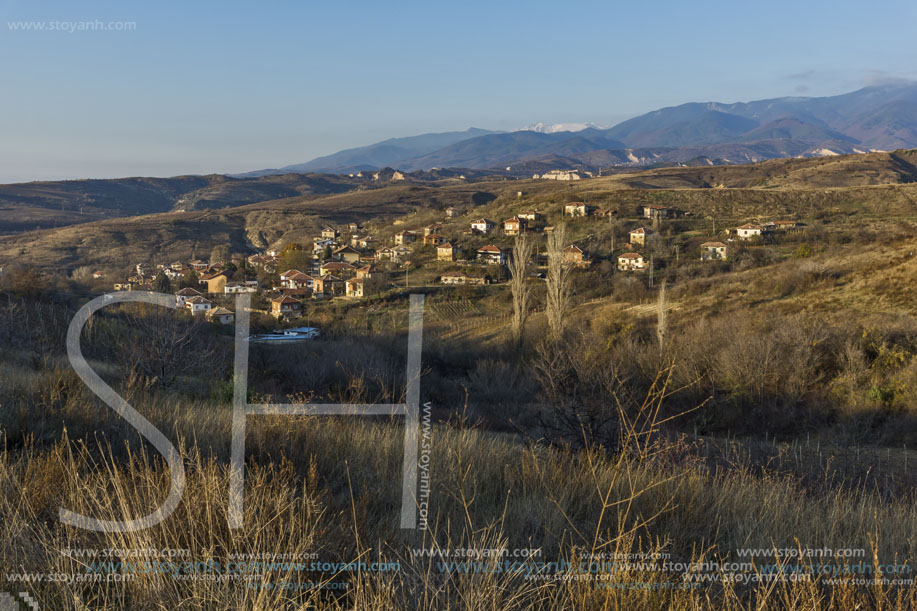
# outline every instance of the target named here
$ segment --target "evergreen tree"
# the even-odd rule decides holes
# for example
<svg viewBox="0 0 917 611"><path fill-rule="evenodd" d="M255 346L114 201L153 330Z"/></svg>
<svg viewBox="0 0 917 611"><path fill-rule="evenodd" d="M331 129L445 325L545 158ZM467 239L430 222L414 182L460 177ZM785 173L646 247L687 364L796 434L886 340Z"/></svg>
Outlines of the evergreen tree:
<svg viewBox="0 0 917 611"><path fill-rule="evenodd" d="M169 279L165 274L163 270L160 270L153 280L152 289L154 292L165 293L171 293L171 283Z"/></svg>

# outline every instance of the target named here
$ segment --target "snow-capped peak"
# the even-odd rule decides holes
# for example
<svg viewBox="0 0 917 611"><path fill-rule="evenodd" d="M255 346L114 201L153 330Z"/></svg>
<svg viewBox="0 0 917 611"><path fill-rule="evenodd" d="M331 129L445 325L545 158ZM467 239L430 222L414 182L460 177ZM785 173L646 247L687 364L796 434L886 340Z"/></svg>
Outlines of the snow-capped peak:
<svg viewBox="0 0 917 611"><path fill-rule="evenodd" d="M589 128L604 129L593 123L568 123L546 124L542 122L537 122L515 131L533 131L542 133L575 132L581 131Z"/></svg>

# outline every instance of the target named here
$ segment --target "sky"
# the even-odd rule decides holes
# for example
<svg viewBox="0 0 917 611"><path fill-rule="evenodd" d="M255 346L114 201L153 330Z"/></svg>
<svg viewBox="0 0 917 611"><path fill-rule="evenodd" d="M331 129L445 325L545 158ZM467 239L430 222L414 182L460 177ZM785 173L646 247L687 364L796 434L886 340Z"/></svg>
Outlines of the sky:
<svg viewBox="0 0 917 611"><path fill-rule="evenodd" d="M241 172L305 162L317 156L394 137L475 127L509 131L532 123L589 122L607 126L654 109L694 101L736 102L790 95L833 95L899 79L917 80L917 45L912 44L917 2L904 0L873 3L845 0L742 2L540 2L496 1L371 3L344 0L248 2L198 0L146 2L0 0L0 183L39 180Z"/></svg>

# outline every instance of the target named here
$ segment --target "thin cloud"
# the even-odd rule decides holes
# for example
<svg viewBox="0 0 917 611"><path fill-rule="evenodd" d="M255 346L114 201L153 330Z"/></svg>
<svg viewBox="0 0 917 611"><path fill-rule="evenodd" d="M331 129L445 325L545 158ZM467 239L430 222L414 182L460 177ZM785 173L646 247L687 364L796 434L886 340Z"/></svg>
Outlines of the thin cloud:
<svg viewBox="0 0 917 611"><path fill-rule="evenodd" d="M873 86L890 85L905 84L913 82L913 79L906 78L883 70L869 70L861 77L861 81L864 86Z"/></svg>
<svg viewBox="0 0 917 611"><path fill-rule="evenodd" d="M814 77L816 73L815 70L807 70L805 71L799 72L786 75L784 78L788 80L808 80Z"/></svg>

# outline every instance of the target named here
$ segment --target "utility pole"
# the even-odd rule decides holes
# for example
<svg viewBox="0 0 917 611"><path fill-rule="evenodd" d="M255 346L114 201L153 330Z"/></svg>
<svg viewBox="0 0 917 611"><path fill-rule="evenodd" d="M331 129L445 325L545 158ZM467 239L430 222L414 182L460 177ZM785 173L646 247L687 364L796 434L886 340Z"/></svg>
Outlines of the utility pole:
<svg viewBox="0 0 917 611"><path fill-rule="evenodd" d="M652 254L650 257L649 280L649 286L652 287L654 278L653 279L654 269L654 259Z"/></svg>

